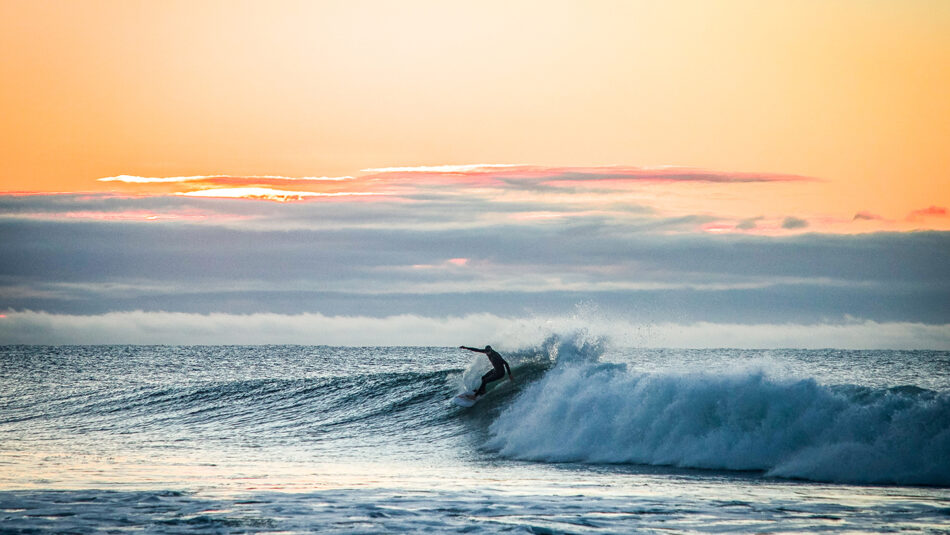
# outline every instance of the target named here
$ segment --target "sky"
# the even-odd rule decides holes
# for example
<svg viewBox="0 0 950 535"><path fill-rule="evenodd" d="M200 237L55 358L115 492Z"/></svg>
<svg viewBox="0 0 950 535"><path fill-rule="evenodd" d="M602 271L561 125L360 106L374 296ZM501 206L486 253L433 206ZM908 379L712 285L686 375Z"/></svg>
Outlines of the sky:
<svg viewBox="0 0 950 535"><path fill-rule="evenodd" d="M583 329L604 333L621 345L652 347L817 347L950 349L950 4L942 0L741 1L255 2L103 1L0 1L0 343L304 343L358 345L514 345L555 332Z"/></svg>

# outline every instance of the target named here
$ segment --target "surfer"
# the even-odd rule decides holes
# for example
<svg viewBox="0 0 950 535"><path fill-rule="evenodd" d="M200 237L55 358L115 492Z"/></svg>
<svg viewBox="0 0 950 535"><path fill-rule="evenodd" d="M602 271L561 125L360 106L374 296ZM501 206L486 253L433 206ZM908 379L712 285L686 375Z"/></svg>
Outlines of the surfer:
<svg viewBox="0 0 950 535"><path fill-rule="evenodd" d="M470 396L472 399L485 394L488 383L504 378L507 370L508 379L512 379L511 371L508 362L497 352L492 349L490 345L486 345L484 349L480 349L466 346L460 346L458 348L486 354L494 368L482 376L479 388Z"/></svg>

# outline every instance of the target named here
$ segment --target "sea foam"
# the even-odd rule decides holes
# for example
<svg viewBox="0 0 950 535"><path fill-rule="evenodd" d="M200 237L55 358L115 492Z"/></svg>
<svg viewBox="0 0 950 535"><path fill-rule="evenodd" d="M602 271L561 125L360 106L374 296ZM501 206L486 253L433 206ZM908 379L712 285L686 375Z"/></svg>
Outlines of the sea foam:
<svg viewBox="0 0 950 535"><path fill-rule="evenodd" d="M559 365L522 392L491 425L488 447L509 458L552 462L629 463L715 469L762 471L771 476L838 482L950 485L950 395L917 388L874 389L865 387L825 386L812 379L775 379L760 371L729 374L691 373L636 373L619 364L586 363Z"/></svg>

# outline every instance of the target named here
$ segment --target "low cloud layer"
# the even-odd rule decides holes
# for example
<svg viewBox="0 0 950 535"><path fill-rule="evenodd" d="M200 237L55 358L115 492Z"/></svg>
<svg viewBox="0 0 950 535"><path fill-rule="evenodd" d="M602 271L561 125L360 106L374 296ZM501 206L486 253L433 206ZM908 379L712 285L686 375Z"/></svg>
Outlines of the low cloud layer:
<svg viewBox="0 0 950 535"><path fill-rule="evenodd" d="M137 311L88 316L27 312L9 313L0 319L0 342L17 344L300 344L366 346L389 345L430 346L452 346L464 343L489 343L502 349L511 349L537 343L552 334L565 334L581 329L595 335L605 336L618 347L741 348L822 348L861 349L874 348L950 350L950 325L929 325L902 322L882 323L869 321L838 324L723 324L704 322L687 324L669 323L646 325L605 318L596 319L565 316L513 318L487 314L472 314L463 316L431 317L405 314L385 317L263 314L237 315L218 313L209 315Z"/></svg>
<svg viewBox="0 0 950 535"><path fill-rule="evenodd" d="M246 224L246 219L212 225L183 221L162 223L104 220L0 219L0 310L37 310L55 313L86 314L136 310L197 313L357 314L375 318L403 313L454 316L483 312L510 315L559 313L587 300L636 322L836 322L846 317L883 322L950 323L950 233L935 232L765 237L669 233L683 221L654 220L620 226L604 221L547 221L543 224L498 223L473 226L436 224L451 217L438 211L365 211L327 208L307 214L297 205L277 216L249 211L244 217L307 219L312 226L270 229ZM373 214L388 221L413 221L413 225L361 225L353 211L371 220ZM157 212L163 200L150 200Z"/></svg>

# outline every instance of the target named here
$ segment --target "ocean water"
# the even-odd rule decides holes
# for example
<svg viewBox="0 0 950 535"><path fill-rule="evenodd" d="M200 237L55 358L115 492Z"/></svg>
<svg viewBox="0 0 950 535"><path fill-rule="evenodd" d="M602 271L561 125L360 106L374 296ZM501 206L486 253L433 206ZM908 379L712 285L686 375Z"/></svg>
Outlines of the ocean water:
<svg viewBox="0 0 950 535"><path fill-rule="evenodd" d="M786 532L950 532L950 353L929 351L655 350L620 348L580 332L527 347L498 347L512 364L514 380L500 382L474 407L465 410L449 403L454 394L474 386L489 364L485 356L453 348L253 346L9 346L0 348L0 532L299 533L367 533L444 532L487 533Z"/></svg>

